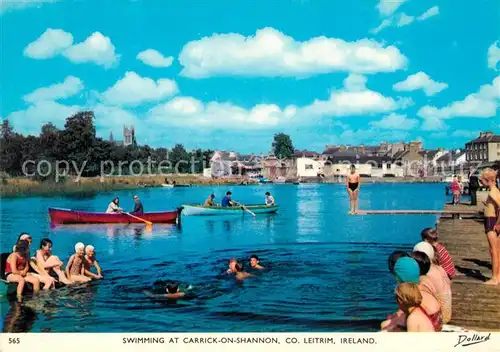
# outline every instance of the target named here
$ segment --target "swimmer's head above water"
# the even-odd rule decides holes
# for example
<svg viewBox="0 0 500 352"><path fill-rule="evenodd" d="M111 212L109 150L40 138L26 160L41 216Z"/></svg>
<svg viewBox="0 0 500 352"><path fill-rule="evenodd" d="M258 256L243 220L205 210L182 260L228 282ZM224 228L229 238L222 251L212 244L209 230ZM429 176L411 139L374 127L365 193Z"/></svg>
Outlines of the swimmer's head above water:
<svg viewBox="0 0 500 352"><path fill-rule="evenodd" d="M166 292L170 294L174 294L179 292L180 290L178 285L173 283L168 283L170 284L167 284Z"/></svg>

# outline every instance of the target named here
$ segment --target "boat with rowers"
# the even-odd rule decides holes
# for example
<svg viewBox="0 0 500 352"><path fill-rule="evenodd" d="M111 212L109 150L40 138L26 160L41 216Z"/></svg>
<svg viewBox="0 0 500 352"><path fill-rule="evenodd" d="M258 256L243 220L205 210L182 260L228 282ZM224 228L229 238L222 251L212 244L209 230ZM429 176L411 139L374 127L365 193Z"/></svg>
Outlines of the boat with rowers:
<svg viewBox="0 0 500 352"><path fill-rule="evenodd" d="M93 212L82 211L58 208L49 208L49 216L52 224L102 224L125 223L143 223L144 220L153 223L176 223L178 219L181 210L179 207L177 210L160 212L148 212L140 214L140 218L138 218L127 213L115 213Z"/></svg>
<svg viewBox="0 0 500 352"><path fill-rule="evenodd" d="M223 207L219 206L206 206L202 204L182 204L182 213L187 216L200 215L206 216L215 215L240 215L248 210L256 214L266 214L275 213L279 210L279 205L268 206L264 204L260 204L240 206Z"/></svg>

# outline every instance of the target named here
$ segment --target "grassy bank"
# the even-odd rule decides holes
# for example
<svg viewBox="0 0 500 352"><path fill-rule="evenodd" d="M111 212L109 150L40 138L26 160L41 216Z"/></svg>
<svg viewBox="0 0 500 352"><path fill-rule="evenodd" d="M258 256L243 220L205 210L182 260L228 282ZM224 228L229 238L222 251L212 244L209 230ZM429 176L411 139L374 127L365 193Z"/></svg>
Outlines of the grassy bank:
<svg viewBox="0 0 500 352"><path fill-rule="evenodd" d="M46 197L57 196L89 196L100 193L128 189L135 189L147 187L160 187L165 181L165 176L116 176L114 177L107 177L102 180L98 177L94 178L81 178L78 183L73 179L69 179L62 183L57 183L48 181L40 182L27 178L5 178L0 185L0 197L7 198L38 196ZM209 185L240 184L242 180L239 178L234 178L219 180L208 179L195 175L174 175L167 177L170 182L174 181L178 184L201 185Z"/></svg>

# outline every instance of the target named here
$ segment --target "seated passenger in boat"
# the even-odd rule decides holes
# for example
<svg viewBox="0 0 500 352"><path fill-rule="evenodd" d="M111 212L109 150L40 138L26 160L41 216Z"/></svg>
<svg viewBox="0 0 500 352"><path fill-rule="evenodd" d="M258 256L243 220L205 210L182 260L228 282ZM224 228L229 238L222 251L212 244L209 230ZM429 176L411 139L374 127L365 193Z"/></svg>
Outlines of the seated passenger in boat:
<svg viewBox="0 0 500 352"><path fill-rule="evenodd" d="M264 268L259 263L260 260L259 259L257 255L252 255L250 258L250 265L252 269L263 270Z"/></svg>
<svg viewBox="0 0 500 352"><path fill-rule="evenodd" d="M70 258L66 267L66 276L74 283L83 282L87 282L91 280L89 277L85 276L85 270L84 263L85 259L84 252L85 245L80 242L75 245L75 253Z"/></svg>
<svg viewBox="0 0 500 352"><path fill-rule="evenodd" d="M89 277L93 279L99 279L103 278L102 274L101 269L95 257L95 250L93 246L88 244L85 248L85 259L84 264L85 268L84 272L85 276ZM96 266L95 267L97 271L97 274L92 273L90 270L92 266Z"/></svg>
<svg viewBox="0 0 500 352"><path fill-rule="evenodd" d="M229 207L233 206L233 202L234 203L231 198L232 194L232 192L228 191L224 197L222 198L221 205L223 207Z"/></svg>
<svg viewBox="0 0 500 352"><path fill-rule="evenodd" d="M30 247L32 242L32 238L30 234L26 233L21 233L18 238L17 243L22 240L27 241L28 245L28 250L29 266L28 271L34 275L40 282L44 284L44 289L46 290L50 288L54 288L55 286L56 279L51 276L43 267L42 265L38 264L35 257L30 257ZM13 249L13 252L15 252L16 244Z"/></svg>
<svg viewBox="0 0 500 352"><path fill-rule="evenodd" d="M17 283L17 296L18 300L21 300L26 281L33 285L33 292L36 293L40 290L40 281L34 274L29 272L29 245L27 240L20 240L15 247L15 252L10 254L7 259L5 267L5 278L8 283Z"/></svg>
<svg viewBox="0 0 500 352"><path fill-rule="evenodd" d="M270 193L271 192L266 192L265 195L265 202L266 206L273 206L275 205L275 201L273 197Z"/></svg>
<svg viewBox="0 0 500 352"><path fill-rule="evenodd" d="M108 206L106 213L118 213L123 212L123 209L119 207L119 198L117 197L116 196Z"/></svg>
<svg viewBox="0 0 500 352"><path fill-rule="evenodd" d="M52 255L51 251L53 244L51 240L47 238L41 239L40 249L36 251L36 258L37 264L50 274L51 270L55 273L59 279L59 281L67 285L71 284L71 282L66 276L63 270L63 263L58 256Z"/></svg>
<svg viewBox="0 0 500 352"><path fill-rule="evenodd" d="M134 195L133 198L135 205L134 203L134 208L132 212L134 214L138 215L142 215L144 212L143 204L142 203L137 195Z"/></svg>
<svg viewBox="0 0 500 352"><path fill-rule="evenodd" d="M214 202L215 196L214 194L211 194L206 200L204 203L204 206L214 206Z"/></svg>

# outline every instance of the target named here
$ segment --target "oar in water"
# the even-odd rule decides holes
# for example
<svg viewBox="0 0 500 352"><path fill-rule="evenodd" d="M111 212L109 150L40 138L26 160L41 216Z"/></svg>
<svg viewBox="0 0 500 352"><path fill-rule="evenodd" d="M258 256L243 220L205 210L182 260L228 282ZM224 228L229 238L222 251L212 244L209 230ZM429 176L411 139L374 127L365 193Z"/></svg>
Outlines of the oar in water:
<svg viewBox="0 0 500 352"><path fill-rule="evenodd" d="M256 214L249 210L245 205L234 201L234 203L235 203L240 206L243 208L241 209L243 209L255 217L256 215Z"/></svg>
<svg viewBox="0 0 500 352"><path fill-rule="evenodd" d="M152 222L150 222L146 220L139 217L133 215L127 212L122 212L122 214L124 214L141 221L145 223L150 226L152 225Z"/></svg>

